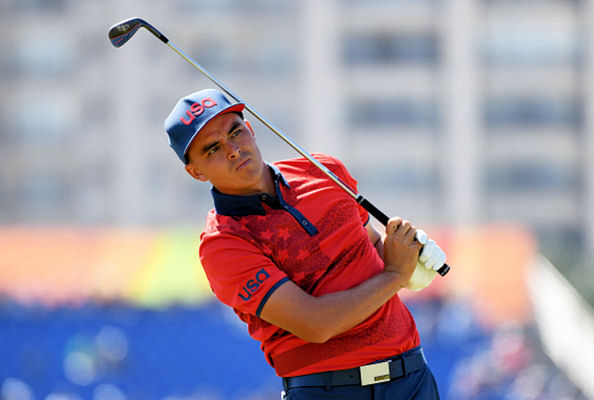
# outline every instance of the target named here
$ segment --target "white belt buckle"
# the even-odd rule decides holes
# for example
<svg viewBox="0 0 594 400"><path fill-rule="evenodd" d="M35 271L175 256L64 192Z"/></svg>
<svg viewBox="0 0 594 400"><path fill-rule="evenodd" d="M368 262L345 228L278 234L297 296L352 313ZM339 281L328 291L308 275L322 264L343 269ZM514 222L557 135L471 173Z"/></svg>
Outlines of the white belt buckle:
<svg viewBox="0 0 594 400"><path fill-rule="evenodd" d="M361 381L361 385L363 386L375 384L390 381L389 361L379 363L371 364L359 367L360 371Z"/></svg>

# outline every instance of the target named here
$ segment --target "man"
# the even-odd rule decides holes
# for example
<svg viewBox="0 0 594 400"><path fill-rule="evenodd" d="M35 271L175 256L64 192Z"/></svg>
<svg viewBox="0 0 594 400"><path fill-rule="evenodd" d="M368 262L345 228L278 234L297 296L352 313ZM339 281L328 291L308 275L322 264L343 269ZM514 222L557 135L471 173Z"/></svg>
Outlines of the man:
<svg viewBox="0 0 594 400"><path fill-rule="evenodd" d="M370 223L368 213L324 174L303 157L269 164L263 160L251 126L242 116L243 103L231 103L217 90L209 89L191 94L179 101L165 122L171 145L190 175L197 180L211 183L215 208L208 215L199 250L201 262L214 293L222 302L230 306L247 325L251 336L260 342L267 360L283 380L286 399L435 399L439 398L434 378L427 366L413 318L396 293L407 284L419 260L428 268L439 269L445 261L445 255L432 240L424 248L419 258L420 244L415 239L416 229L407 221L397 218L390 219L383 237ZM316 153L315 157L354 189L357 183L338 159Z"/></svg>

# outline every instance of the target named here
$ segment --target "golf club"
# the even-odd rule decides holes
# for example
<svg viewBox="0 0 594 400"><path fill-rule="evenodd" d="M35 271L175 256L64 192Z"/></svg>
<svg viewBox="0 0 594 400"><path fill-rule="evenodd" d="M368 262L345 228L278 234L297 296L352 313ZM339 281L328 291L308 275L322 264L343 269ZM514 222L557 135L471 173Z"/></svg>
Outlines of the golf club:
<svg viewBox="0 0 594 400"><path fill-rule="evenodd" d="M318 168L347 193L351 196L366 210L385 226L390 218L370 202L343 182L331 171L290 138L283 133L262 116L226 86L199 64L188 56L159 31L141 18L134 17L120 22L114 25L109 29L108 36L111 42L114 46L119 48L129 41L134 34L141 28L145 28L164 43L166 44L220 88L224 92L236 101L241 102L245 104L245 109L267 127L281 139ZM437 272L443 276L449 271L450 267L445 263Z"/></svg>

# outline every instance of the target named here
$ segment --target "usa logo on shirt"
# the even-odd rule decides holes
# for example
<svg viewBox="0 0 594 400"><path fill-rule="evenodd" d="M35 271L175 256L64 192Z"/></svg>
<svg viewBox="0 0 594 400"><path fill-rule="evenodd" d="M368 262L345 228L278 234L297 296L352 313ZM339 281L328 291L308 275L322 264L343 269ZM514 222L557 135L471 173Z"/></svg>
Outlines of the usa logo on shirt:
<svg viewBox="0 0 594 400"><path fill-rule="evenodd" d="M253 279L248 280L244 286L240 289L239 297L245 301L251 299L253 293L255 293L263 282L270 277L267 271L263 268L256 273Z"/></svg>

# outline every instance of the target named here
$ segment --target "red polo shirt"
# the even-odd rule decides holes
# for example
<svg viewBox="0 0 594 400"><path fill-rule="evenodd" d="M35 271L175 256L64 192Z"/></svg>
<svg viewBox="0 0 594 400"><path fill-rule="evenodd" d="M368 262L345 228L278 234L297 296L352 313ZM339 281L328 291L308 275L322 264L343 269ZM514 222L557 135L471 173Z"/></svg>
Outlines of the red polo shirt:
<svg viewBox="0 0 594 400"><path fill-rule="evenodd" d="M262 308L272 293L289 279L311 295L318 296L351 288L383 271L383 263L369 239L365 227L370 216L353 199L306 159L300 158L276 162L271 165L276 185L276 198L267 195L237 196L225 195L212 188L216 208L208 214L205 231L201 234L200 259L214 294L224 303L232 307L241 320L247 324L251 336L260 342L267 360L280 376L286 377L354 367L398 354L419 345L419 335L410 312L396 295L362 323L322 344L307 343L290 333L259 318ZM314 156L354 190L357 183L338 159L316 153Z"/></svg>

